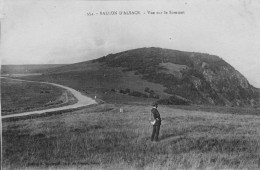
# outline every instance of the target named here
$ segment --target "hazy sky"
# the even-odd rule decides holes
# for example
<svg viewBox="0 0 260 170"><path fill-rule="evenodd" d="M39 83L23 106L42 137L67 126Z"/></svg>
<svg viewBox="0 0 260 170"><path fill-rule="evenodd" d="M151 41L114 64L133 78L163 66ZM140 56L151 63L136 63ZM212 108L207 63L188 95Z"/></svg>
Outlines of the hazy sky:
<svg viewBox="0 0 260 170"><path fill-rule="evenodd" d="M238 0L231 1L219 0L201 0L194 2L191 0L163 1L83 1L69 1L55 0L51 1L37 0L4 0L4 5L2 13L1 28L1 64L39 64L72 63L89 60L109 54L135 48L146 47L159 47L187 51L201 52L218 55L242 73L249 81L253 85L260 87L260 1ZM114 11L124 11L127 10L142 11L142 15L134 16L87 16L87 12ZM185 11L184 15L143 15L149 11Z"/></svg>

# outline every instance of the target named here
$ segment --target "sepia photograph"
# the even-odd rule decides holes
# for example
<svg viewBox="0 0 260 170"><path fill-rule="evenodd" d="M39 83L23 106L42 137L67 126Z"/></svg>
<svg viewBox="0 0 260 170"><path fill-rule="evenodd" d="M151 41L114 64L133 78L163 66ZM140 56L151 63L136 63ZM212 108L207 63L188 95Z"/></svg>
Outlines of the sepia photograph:
<svg viewBox="0 0 260 170"><path fill-rule="evenodd" d="M64 0L1 0L0 5L1 33L0 43L1 69L0 83L1 87L1 169L7 170L160 170L260 170L260 0L197 0L162 0Z"/></svg>

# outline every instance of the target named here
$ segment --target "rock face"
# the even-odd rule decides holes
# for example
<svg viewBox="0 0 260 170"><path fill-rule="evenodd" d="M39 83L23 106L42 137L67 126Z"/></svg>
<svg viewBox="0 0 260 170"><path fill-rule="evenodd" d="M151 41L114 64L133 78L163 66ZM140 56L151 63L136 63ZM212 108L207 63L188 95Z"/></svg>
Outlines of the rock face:
<svg viewBox="0 0 260 170"><path fill-rule="evenodd" d="M135 74L141 75L143 79L164 85L167 89L166 92L174 96L178 96L184 100L196 104L224 105L231 106L244 106L255 105L259 103L259 90L250 85L246 78L221 58L217 56L207 54L188 52L157 48L142 48L105 56L93 61L104 63L111 67L123 67L125 71L135 71Z"/></svg>
<svg viewBox="0 0 260 170"><path fill-rule="evenodd" d="M252 100L258 102L258 96L254 94L254 89L249 83L245 77L222 59L216 56L215 55L214 60L210 61L206 61L202 59L201 60L199 56L191 59L195 60L196 65L196 69L203 75L205 83L208 83L212 92L215 93L215 97L208 97L209 101L212 99L214 101L213 104L218 103L225 105L252 105ZM203 89L199 90L204 94L203 93Z"/></svg>

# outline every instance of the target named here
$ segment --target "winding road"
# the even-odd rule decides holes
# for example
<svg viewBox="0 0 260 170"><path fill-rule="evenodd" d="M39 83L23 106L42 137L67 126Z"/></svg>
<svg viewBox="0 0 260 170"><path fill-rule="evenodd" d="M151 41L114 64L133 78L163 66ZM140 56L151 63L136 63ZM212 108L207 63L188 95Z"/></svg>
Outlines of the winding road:
<svg viewBox="0 0 260 170"><path fill-rule="evenodd" d="M58 111L64 110L77 108L93 104L96 104L97 102L91 98L81 94L81 93L69 87L53 83L45 82L29 81L27 80L15 79L3 77L0 77L1 78L2 78L19 81L31 82L35 82L45 84L47 84L59 87L67 90L71 92L75 97L78 101L77 103L70 105L54 108L47 109L35 111L26 112L14 114L7 115L1 116L2 119L7 118L25 116L35 114L42 114L42 113Z"/></svg>

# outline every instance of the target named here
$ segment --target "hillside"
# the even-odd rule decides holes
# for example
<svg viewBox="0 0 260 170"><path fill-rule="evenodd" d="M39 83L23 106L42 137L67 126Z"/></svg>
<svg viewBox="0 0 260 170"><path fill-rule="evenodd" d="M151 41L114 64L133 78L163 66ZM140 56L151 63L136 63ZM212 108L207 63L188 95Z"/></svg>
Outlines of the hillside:
<svg viewBox="0 0 260 170"><path fill-rule="evenodd" d="M175 50L156 48L141 48L108 55L95 60L58 67L48 70L42 78L42 80L55 81L58 79L62 82L68 83L76 88L82 87L89 88L101 88L105 91L118 91L124 94L131 94L134 96L146 98L153 98L164 104L200 104L213 105L236 106L254 106L259 104L259 91L250 84L245 77L224 60L217 56L207 54L191 52L184 52ZM68 81L73 81L73 83Z"/></svg>
<svg viewBox="0 0 260 170"><path fill-rule="evenodd" d="M207 54L187 52L157 48L142 48L140 49L132 50L106 56L96 60L96 62L106 63L109 67L121 67L125 68L125 71L135 71L135 74L140 74L146 80L164 85L167 89L164 91L170 94L182 96L184 98L193 103L200 104L227 105L234 105L238 106L243 105L253 105L259 102L259 93L255 93L256 89L250 85L246 78L225 61L217 56ZM172 102L168 100L167 102Z"/></svg>

